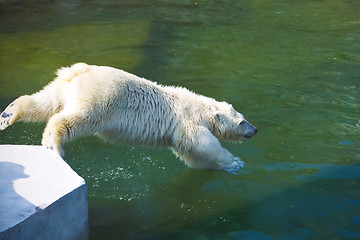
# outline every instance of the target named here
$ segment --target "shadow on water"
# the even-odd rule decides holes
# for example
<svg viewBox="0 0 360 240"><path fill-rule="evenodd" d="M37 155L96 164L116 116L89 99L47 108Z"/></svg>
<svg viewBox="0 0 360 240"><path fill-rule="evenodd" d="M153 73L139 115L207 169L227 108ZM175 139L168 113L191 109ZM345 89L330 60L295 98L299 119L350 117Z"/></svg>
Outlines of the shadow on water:
<svg viewBox="0 0 360 240"><path fill-rule="evenodd" d="M142 44L144 56L141 61L135 68L134 72L139 75L166 85L167 84L184 85L188 84L187 79L181 79L181 74L177 75L176 73L169 76L169 73L179 69L186 72L205 67L209 67L203 62L194 62L194 45L201 45L201 40L194 42L187 47L178 45L178 41L187 37L194 31L202 32L213 26L238 24L243 17L244 12L241 4L225 1L215 4L211 2L203 4L191 1L185 1L181 3L177 3L169 1L158 1L154 6L144 5L148 10L144 11L145 18L151 22L151 28L147 40ZM202 75L201 71L196 71L198 73L190 76L194 79L198 79ZM213 53L216 55L222 53Z"/></svg>
<svg viewBox="0 0 360 240"><path fill-rule="evenodd" d="M234 194L241 194L242 196L237 197L238 203L230 202L235 200L222 199L225 206L212 216L206 217L197 221L186 223L182 227L177 226L172 229L170 224L161 227L159 235L151 239L180 239L192 236L195 240L195 236L201 236L212 239L327 239L331 238L340 239L358 238L360 234L360 209L354 211L360 204L360 193L352 191L359 185L360 171L359 166L330 165L306 166L298 164L296 168L278 168L266 173L260 171L256 174L274 180L264 184L261 189L257 188L251 183L246 181L246 177L242 179L245 183L240 189L234 190ZM284 185L278 186L282 178L282 182L288 182L288 186ZM269 176L277 173L280 179ZM160 233L162 229L167 229L165 233ZM204 186L200 183L198 191ZM290 175L292 179L287 179Z"/></svg>
<svg viewBox="0 0 360 240"><path fill-rule="evenodd" d="M98 226L92 226L94 233L90 235L92 239L146 239L272 239L351 239L360 237L360 192L354 192L359 183L360 173L358 166L331 165L327 166L303 166L299 165L296 169L280 167L272 172L244 173L241 177L222 172L206 172L188 169L178 176L174 176L174 180L169 183L166 191L159 191L152 196L138 201L126 202L115 201L113 207L98 209L91 213L110 217ZM279 175L261 187L254 185L254 173L271 180L273 174ZM279 186L279 181L290 182L287 184ZM232 191L235 196L229 197L228 191ZM305 172L293 173L300 170Z"/></svg>

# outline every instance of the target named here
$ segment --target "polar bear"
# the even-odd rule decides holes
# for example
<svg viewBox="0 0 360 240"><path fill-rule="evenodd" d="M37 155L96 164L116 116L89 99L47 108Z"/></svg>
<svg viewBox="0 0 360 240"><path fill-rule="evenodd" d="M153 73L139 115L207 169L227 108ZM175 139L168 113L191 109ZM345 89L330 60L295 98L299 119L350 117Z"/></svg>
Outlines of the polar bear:
<svg viewBox="0 0 360 240"><path fill-rule="evenodd" d="M57 77L40 91L31 95L25 95L18 98L10 104L2 113L0 119L0 130L3 130L17 121L48 121L43 134L42 145L63 156L64 152L62 147L64 143L80 136L95 134L106 140L123 143L133 143L157 146L163 146L172 148L173 152L190 167L201 169L215 169L238 170L243 162L221 146L219 139L238 141L249 139L257 133L257 129L229 104L225 102L219 102L211 98L196 94L182 87L164 86L115 68L104 66L88 65L84 63L76 63L70 67L62 68L57 71Z"/></svg>

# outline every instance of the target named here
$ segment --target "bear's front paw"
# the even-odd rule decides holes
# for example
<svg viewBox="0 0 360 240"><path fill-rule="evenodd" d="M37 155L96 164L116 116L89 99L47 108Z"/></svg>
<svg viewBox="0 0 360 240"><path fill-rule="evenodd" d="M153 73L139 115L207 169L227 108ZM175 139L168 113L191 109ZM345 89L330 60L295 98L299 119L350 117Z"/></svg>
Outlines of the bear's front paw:
<svg viewBox="0 0 360 240"><path fill-rule="evenodd" d="M232 162L227 164L223 164L221 163L219 164L221 168L222 169L233 174L237 174L238 171L244 167L244 162L238 157L234 157Z"/></svg>
<svg viewBox="0 0 360 240"><path fill-rule="evenodd" d="M14 103L12 103L1 113L0 118L0 130L2 130L6 129L6 128L14 123L18 117L18 110L17 106L14 105Z"/></svg>

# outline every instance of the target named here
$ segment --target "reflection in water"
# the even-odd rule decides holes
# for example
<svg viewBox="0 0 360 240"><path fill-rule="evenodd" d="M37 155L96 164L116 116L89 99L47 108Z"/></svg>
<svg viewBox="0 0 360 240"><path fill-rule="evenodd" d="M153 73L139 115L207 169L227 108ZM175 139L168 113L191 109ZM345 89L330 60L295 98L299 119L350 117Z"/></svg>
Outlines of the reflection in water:
<svg viewBox="0 0 360 240"><path fill-rule="evenodd" d="M321 1L284 1L270 2L262 0L248 1L186 1L178 2L163 0L134 2L105 0L85 2L79 1L29 1L25 2L11 1L1 4L0 31L0 107L4 108L14 97L37 91L50 80L55 69L79 61L121 68L166 85L181 85L199 93L230 103L260 129L259 134L253 139L240 145L228 143L224 146L245 162L245 168L239 176L217 171L210 172L188 169L166 149L112 145L91 137L79 139L66 145L67 161L86 181L89 188L91 239L294 239L359 238L360 195L358 190L360 145L358 136L360 132L359 30L360 4L356 1L335 0ZM18 124L0 133L0 143L40 144L43 125Z"/></svg>

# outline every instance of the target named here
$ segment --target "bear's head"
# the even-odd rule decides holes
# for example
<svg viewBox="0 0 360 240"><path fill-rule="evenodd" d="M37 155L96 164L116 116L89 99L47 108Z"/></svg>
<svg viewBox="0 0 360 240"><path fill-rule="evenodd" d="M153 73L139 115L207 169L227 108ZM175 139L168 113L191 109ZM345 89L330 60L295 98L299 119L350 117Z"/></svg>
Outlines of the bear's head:
<svg viewBox="0 0 360 240"><path fill-rule="evenodd" d="M214 124L214 129L213 134L220 139L228 140L233 141L241 141L252 138L257 132L257 128L248 122L241 113L237 112L230 104L223 102L217 108L214 118L215 119Z"/></svg>

